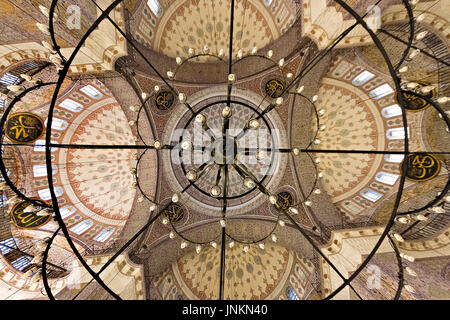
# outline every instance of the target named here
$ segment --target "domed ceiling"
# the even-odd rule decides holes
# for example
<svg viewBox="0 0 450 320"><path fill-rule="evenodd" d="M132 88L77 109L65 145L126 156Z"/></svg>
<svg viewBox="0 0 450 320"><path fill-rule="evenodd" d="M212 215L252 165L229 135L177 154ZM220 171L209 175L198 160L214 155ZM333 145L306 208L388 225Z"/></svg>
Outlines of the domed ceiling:
<svg viewBox="0 0 450 320"><path fill-rule="evenodd" d="M134 33L135 38L147 47L171 57L186 56L190 47L197 53L201 53L205 45L212 51L217 54L222 48L226 54L229 50L229 39L230 21L229 17L230 1L222 1L177 0L172 2L161 1L161 6L156 15L143 0L136 10L137 21ZM233 55L237 55L238 51L242 50L244 54L249 52L255 47L262 48L278 38L295 22L295 10L292 1L237 0L235 4L235 17L233 36L235 43L233 47Z"/></svg>

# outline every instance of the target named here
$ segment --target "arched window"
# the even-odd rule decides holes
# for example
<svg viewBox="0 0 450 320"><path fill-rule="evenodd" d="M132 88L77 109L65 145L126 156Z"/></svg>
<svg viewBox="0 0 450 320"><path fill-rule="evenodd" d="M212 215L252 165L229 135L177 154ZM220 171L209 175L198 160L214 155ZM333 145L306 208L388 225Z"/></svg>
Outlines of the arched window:
<svg viewBox="0 0 450 320"><path fill-rule="evenodd" d="M109 227L105 227L100 233L95 236L93 240L100 242L105 242L114 232L114 228Z"/></svg>
<svg viewBox="0 0 450 320"><path fill-rule="evenodd" d="M84 109L83 105L71 99L66 99L60 103L59 106L73 112L79 112L83 110Z"/></svg>
<svg viewBox="0 0 450 320"><path fill-rule="evenodd" d="M17 249L17 246L13 238L12 237L5 240L1 241L0 242L0 252L4 255L5 255L10 252L14 250L12 249Z"/></svg>
<svg viewBox="0 0 450 320"><path fill-rule="evenodd" d="M11 262L11 263L17 270L21 271L31 264L31 262L30 258L23 256L21 256L21 257Z"/></svg>
<svg viewBox="0 0 450 320"><path fill-rule="evenodd" d="M380 172L376 174L375 179L377 181L390 185L394 185L397 180L399 176L396 174L388 173L384 172Z"/></svg>
<svg viewBox="0 0 450 320"><path fill-rule="evenodd" d="M34 151L37 152L45 152L45 140L37 140L35 143ZM59 149L56 147L51 147L51 152L54 152ZM56 144L59 142L55 141L51 141L52 144Z"/></svg>
<svg viewBox="0 0 450 320"><path fill-rule="evenodd" d="M385 118L389 118L401 115L402 113L402 111L400 107L396 104L394 105L393 105L383 108L381 112L382 114Z"/></svg>
<svg viewBox="0 0 450 320"><path fill-rule="evenodd" d="M41 164L37 165L33 165L33 176L36 177L42 177L47 176L47 168L45 164ZM56 174L57 172L57 166L52 164L52 174Z"/></svg>
<svg viewBox="0 0 450 320"><path fill-rule="evenodd" d="M64 219L70 216L77 211L76 210L72 205L67 205L61 208L60 207L60 212L62 219Z"/></svg>
<svg viewBox="0 0 450 320"><path fill-rule="evenodd" d="M266 7L267 5L267 7L270 6L273 1L274 0L263 0Z"/></svg>
<svg viewBox="0 0 450 320"><path fill-rule="evenodd" d="M395 163L399 163L403 161L404 157L404 155L400 154L386 154L384 157L386 161Z"/></svg>
<svg viewBox="0 0 450 320"><path fill-rule="evenodd" d="M372 73L368 71L364 71L361 73L353 79L352 83L356 86L360 86L362 85L376 76Z"/></svg>
<svg viewBox="0 0 450 320"><path fill-rule="evenodd" d="M94 222L90 220L84 220L73 227L69 229L71 230L70 231L78 235L82 234L94 225Z"/></svg>
<svg viewBox="0 0 450 320"><path fill-rule="evenodd" d="M80 89L80 91L92 98L97 100L103 97L103 95L98 89L91 85L88 85Z"/></svg>
<svg viewBox="0 0 450 320"><path fill-rule="evenodd" d="M20 81L19 77L15 75L8 72L9 73L4 74L0 79L0 83L6 86L15 85Z"/></svg>
<svg viewBox="0 0 450 320"><path fill-rule="evenodd" d="M389 84L386 83L386 84L380 86L373 90L369 92L369 96L374 99L378 99L377 100L394 92L394 91Z"/></svg>
<svg viewBox="0 0 450 320"><path fill-rule="evenodd" d="M0 174L0 182L5 181L5 179L4 179L2 174ZM10 173L9 169L5 168L7 173L7 177L8 175L9 177Z"/></svg>
<svg viewBox="0 0 450 320"><path fill-rule="evenodd" d="M361 196L372 202L375 202L383 196L383 195L369 188L365 188L367 189L363 189L360 193Z"/></svg>
<svg viewBox="0 0 450 320"><path fill-rule="evenodd" d="M295 291L294 290L291 286L288 286L286 289L286 295L289 300L299 300L299 298Z"/></svg>
<svg viewBox="0 0 450 320"><path fill-rule="evenodd" d="M43 200L45 201L51 199L50 191L47 187L47 189L44 189L38 190L39 197ZM63 191L62 187L58 186L56 186L55 185L54 190L56 197L60 197L63 193Z"/></svg>
<svg viewBox="0 0 450 320"><path fill-rule="evenodd" d="M162 9L160 5L158 0L148 0L147 3L148 6L155 16L159 18L162 14Z"/></svg>
<svg viewBox="0 0 450 320"><path fill-rule="evenodd" d="M405 137L404 127L399 127L397 128L388 129L386 132L386 135L388 139L393 140L397 140L406 138ZM409 138L409 127L407 128L408 136Z"/></svg>
<svg viewBox="0 0 450 320"><path fill-rule="evenodd" d="M7 198L3 193L2 196L0 198L0 207L4 207L7 203Z"/></svg>
<svg viewBox="0 0 450 320"><path fill-rule="evenodd" d="M55 130L61 131L66 129L68 126L68 122L65 120L57 118L54 117L52 120L52 129ZM47 127L47 124L48 118L45 122L45 126Z"/></svg>

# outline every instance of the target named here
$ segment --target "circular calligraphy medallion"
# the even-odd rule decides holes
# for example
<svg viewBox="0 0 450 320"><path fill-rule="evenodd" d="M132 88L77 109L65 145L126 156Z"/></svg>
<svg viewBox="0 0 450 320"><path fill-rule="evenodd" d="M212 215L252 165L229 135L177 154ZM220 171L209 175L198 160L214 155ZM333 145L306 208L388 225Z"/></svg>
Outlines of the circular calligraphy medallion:
<svg viewBox="0 0 450 320"><path fill-rule="evenodd" d="M406 173L406 177L411 180L416 181L426 181L431 179L435 177L440 171L441 166L439 161L436 157L431 154L427 153L413 153L408 155L407 159L408 163L408 168Z"/></svg>
<svg viewBox="0 0 450 320"><path fill-rule="evenodd" d="M166 207L163 211L163 215L167 217L168 218L170 222L175 224L178 223L182 221L185 215L184 209L179 205L174 203L171 203L170 205Z"/></svg>
<svg viewBox="0 0 450 320"><path fill-rule="evenodd" d="M155 94L153 99L153 103L156 108L160 110L168 110L173 104L175 99L173 94L170 90L165 89L161 90L156 94Z"/></svg>
<svg viewBox="0 0 450 320"><path fill-rule="evenodd" d="M278 78L272 78L267 81L264 88L267 95L272 98L277 98L281 96L285 87L285 82L282 80Z"/></svg>
<svg viewBox="0 0 450 320"><path fill-rule="evenodd" d="M7 138L16 143L23 144L27 143L31 143L35 141L40 138L43 133L44 129L44 124L41 118L31 113L22 112L20 113L16 113L9 117L6 123L5 132Z"/></svg>
<svg viewBox="0 0 450 320"><path fill-rule="evenodd" d="M47 216L37 216L36 212L24 213L24 209L32 203L28 201L24 201L15 205L12 209L10 213L11 220L15 226L21 229L35 229L44 225L50 221L52 217L51 215Z"/></svg>
<svg viewBox="0 0 450 320"><path fill-rule="evenodd" d="M421 111L429 107L430 105L423 97L429 99L433 98L436 94L436 90L434 89L429 92L425 94L407 90L401 92L406 103L405 108L410 111ZM418 85L415 89L419 89L423 87L431 85L430 83L417 81ZM397 101L397 97L396 98Z"/></svg>
<svg viewBox="0 0 450 320"><path fill-rule="evenodd" d="M277 194L277 205L279 209L280 210L284 211L288 209L294 204L294 198L292 194L288 191L282 191Z"/></svg>

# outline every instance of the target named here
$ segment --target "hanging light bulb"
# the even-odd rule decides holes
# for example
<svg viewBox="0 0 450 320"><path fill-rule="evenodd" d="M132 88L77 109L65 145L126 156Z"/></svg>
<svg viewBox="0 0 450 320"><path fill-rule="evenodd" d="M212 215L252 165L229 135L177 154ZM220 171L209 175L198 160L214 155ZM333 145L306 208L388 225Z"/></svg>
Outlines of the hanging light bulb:
<svg viewBox="0 0 450 320"><path fill-rule="evenodd" d="M282 227L286 226L285 225L285 222L282 220L278 220L279 225Z"/></svg>
<svg viewBox="0 0 450 320"><path fill-rule="evenodd" d="M278 97L276 100L276 105L280 106L283 102L284 101L283 97Z"/></svg>
<svg viewBox="0 0 450 320"><path fill-rule="evenodd" d="M304 202L305 206L311 206L312 204L312 202L308 200L309 201L306 201Z"/></svg>
<svg viewBox="0 0 450 320"><path fill-rule="evenodd" d="M132 120L131 120L128 122L130 126L134 126L136 123L136 121Z"/></svg>
<svg viewBox="0 0 450 320"><path fill-rule="evenodd" d="M180 249L183 249L187 247L187 242L183 240L181 243L180 247L182 248Z"/></svg>
<svg viewBox="0 0 450 320"><path fill-rule="evenodd" d="M161 88L159 87L161 86L155 85L154 88L154 92L157 93L159 92Z"/></svg>
<svg viewBox="0 0 450 320"><path fill-rule="evenodd" d="M450 99L447 97L441 97L436 100L438 103L445 103Z"/></svg>
<svg viewBox="0 0 450 320"><path fill-rule="evenodd" d="M57 55L50 55L49 58L51 62L57 65L62 65L63 63L59 56Z"/></svg>
<svg viewBox="0 0 450 320"><path fill-rule="evenodd" d="M409 56L410 59L412 59L416 57L420 52L420 49L416 49L412 50Z"/></svg>
<svg viewBox="0 0 450 320"><path fill-rule="evenodd" d="M319 129L322 131L324 131L326 129L326 125L321 125Z"/></svg>
<svg viewBox="0 0 450 320"><path fill-rule="evenodd" d="M229 244L229 247L230 249L234 247L235 246L235 242L233 241L232 240Z"/></svg>
<svg viewBox="0 0 450 320"><path fill-rule="evenodd" d="M323 116L325 114L325 110L324 109L320 109L318 112L319 116Z"/></svg>
<svg viewBox="0 0 450 320"><path fill-rule="evenodd" d="M169 79L173 79L174 77L174 73L171 71L167 71L167 75Z"/></svg>
<svg viewBox="0 0 450 320"><path fill-rule="evenodd" d="M318 99L318 95L314 95L312 98L312 102L316 102Z"/></svg>
<svg viewBox="0 0 450 320"><path fill-rule="evenodd" d="M9 85L11 86L7 86L7 89L13 92L18 92L22 90L23 89L25 89L22 86L18 85Z"/></svg>
<svg viewBox="0 0 450 320"><path fill-rule="evenodd" d="M183 141L181 145L181 147L183 150L187 150L191 149L191 143L188 141Z"/></svg>
<svg viewBox="0 0 450 320"><path fill-rule="evenodd" d="M259 128L260 124L258 120L254 119L251 119L248 124L251 129L255 129Z"/></svg>
<svg viewBox="0 0 450 320"><path fill-rule="evenodd" d="M408 82L407 84L407 88L409 89L413 89L417 87L419 84L415 82Z"/></svg>
<svg viewBox="0 0 450 320"><path fill-rule="evenodd" d="M412 293L416 293L415 289L410 285L404 285L404 287L408 292Z"/></svg>
<svg viewBox="0 0 450 320"><path fill-rule="evenodd" d="M195 119L195 121L200 123L204 123L206 120L205 116L201 114L198 114Z"/></svg>
<svg viewBox="0 0 450 320"><path fill-rule="evenodd" d="M267 57L270 58L273 56L273 50L269 50L267 53Z"/></svg>
<svg viewBox="0 0 450 320"><path fill-rule="evenodd" d="M405 255L406 260L408 260L410 262L414 262L415 260L415 258L413 256Z"/></svg>
<svg viewBox="0 0 450 320"><path fill-rule="evenodd" d="M175 237L175 234L172 230L169 234L169 238L172 239L176 238Z"/></svg>
<svg viewBox="0 0 450 320"><path fill-rule="evenodd" d="M293 76L293 74L291 73L287 73L286 76L287 79L291 79Z"/></svg>
<svg viewBox="0 0 450 320"><path fill-rule="evenodd" d="M264 250L265 248L265 247L264 243L261 243L258 245L261 250Z"/></svg>
<svg viewBox="0 0 450 320"><path fill-rule="evenodd" d="M179 196L176 192L172 197L172 199L171 199L173 203L177 203L179 200Z"/></svg>
<svg viewBox="0 0 450 320"><path fill-rule="evenodd" d="M224 50L222 49L220 49L218 53L218 55L220 58L224 57Z"/></svg>
<svg viewBox="0 0 450 320"><path fill-rule="evenodd" d="M47 216L51 215L53 211L49 208L44 208L46 209L43 209L37 212L36 213L37 216Z"/></svg>
<svg viewBox="0 0 450 320"><path fill-rule="evenodd" d="M223 219L222 218L219 222L221 226L221 227L225 228L226 226L226 221Z"/></svg>
<svg viewBox="0 0 450 320"><path fill-rule="evenodd" d="M160 143L157 139L154 143L155 150L156 149L160 149L162 145L161 146L161 141Z"/></svg>
<svg viewBox="0 0 450 320"><path fill-rule="evenodd" d="M299 155L300 153L300 149L298 148L293 148L292 151L294 155Z"/></svg>
<svg viewBox="0 0 450 320"><path fill-rule="evenodd" d="M425 14L424 13L420 14L418 17L417 15L416 21L419 22L423 21L425 18Z"/></svg>
<svg viewBox="0 0 450 320"><path fill-rule="evenodd" d="M144 101L148 99L147 98L150 96L146 93L144 91L141 95L141 96Z"/></svg>
<svg viewBox="0 0 450 320"><path fill-rule="evenodd" d="M409 275L416 277L417 277L417 274L414 270L407 266L406 268L405 266L405 269Z"/></svg>
<svg viewBox="0 0 450 320"><path fill-rule="evenodd" d="M225 106L222 111L222 117L225 118L229 118L231 114L231 108L229 106Z"/></svg>
<svg viewBox="0 0 450 320"><path fill-rule="evenodd" d="M431 207L430 210L431 211L437 213L445 213L445 209L443 207L439 206L433 206L435 207Z"/></svg>
<svg viewBox="0 0 450 320"><path fill-rule="evenodd" d="M273 235L272 233L271 238L274 243L277 242L277 237L274 233Z"/></svg>
<svg viewBox="0 0 450 320"><path fill-rule="evenodd" d="M315 194L321 194L321 190L320 189L316 189L312 192Z"/></svg>
<svg viewBox="0 0 450 320"><path fill-rule="evenodd" d="M408 219L405 217L400 217L396 220L399 222L403 224L407 224L409 223L409 219Z"/></svg>
<svg viewBox="0 0 450 320"><path fill-rule="evenodd" d="M319 139L315 139L314 142L314 144L319 145L321 142L321 140Z"/></svg>
<svg viewBox="0 0 450 320"><path fill-rule="evenodd" d="M433 86L426 86L421 88L420 87L420 91L425 94L426 94L430 92L436 88Z"/></svg>
<svg viewBox="0 0 450 320"><path fill-rule="evenodd" d="M146 199L145 198L144 196L139 196L137 200L137 201L141 203L142 202Z"/></svg>
<svg viewBox="0 0 450 320"><path fill-rule="evenodd" d="M420 221L426 221L428 220L428 216L427 218L426 216L422 214L417 214L415 218Z"/></svg>
<svg viewBox="0 0 450 320"><path fill-rule="evenodd" d="M304 86L302 86L298 88L296 92L299 94L303 92L304 88Z"/></svg>
<svg viewBox="0 0 450 320"><path fill-rule="evenodd" d="M318 178L323 178L324 177L324 173L323 172L319 172L318 174Z"/></svg>
<svg viewBox="0 0 450 320"><path fill-rule="evenodd" d="M180 57L176 57L176 61L177 65L181 65L183 62L182 58Z"/></svg>
<svg viewBox="0 0 450 320"><path fill-rule="evenodd" d="M132 105L129 107L130 110L134 112L138 111L139 107L140 106Z"/></svg>
<svg viewBox="0 0 450 320"><path fill-rule="evenodd" d="M407 67L409 66L403 66L403 67L399 69L399 73L403 73L407 72L409 68Z"/></svg>
<svg viewBox="0 0 450 320"><path fill-rule="evenodd" d="M242 49L239 49L237 54L237 58L240 59L242 58L243 54Z"/></svg>
<svg viewBox="0 0 450 320"><path fill-rule="evenodd" d="M189 56L193 56L195 53L194 49L193 48L189 48L188 50L188 54Z"/></svg>
<svg viewBox="0 0 450 320"><path fill-rule="evenodd" d="M243 250L246 254L249 250L249 246L248 245L244 245Z"/></svg>
<svg viewBox="0 0 450 320"><path fill-rule="evenodd" d="M298 209L294 208L295 207L290 207L289 210L289 212L295 215L299 213Z"/></svg>
<svg viewBox="0 0 450 320"><path fill-rule="evenodd" d="M256 159L258 160L262 160L266 158L267 154L263 151L257 151L256 155Z"/></svg>
<svg viewBox="0 0 450 320"><path fill-rule="evenodd" d="M283 58L279 60L278 65L281 67L283 67L285 62L284 58Z"/></svg>
<svg viewBox="0 0 450 320"><path fill-rule="evenodd" d="M208 54L210 50L208 46L204 45L202 52L205 54Z"/></svg>
<svg viewBox="0 0 450 320"><path fill-rule="evenodd" d="M423 31L419 33L418 33L416 37L416 41L417 39L418 41L423 39L428 33L428 31Z"/></svg>
<svg viewBox="0 0 450 320"><path fill-rule="evenodd" d="M155 211L157 207L156 206L155 204L151 204L149 208L150 212L151 212Z"/></svg>
<svg viewBox="0 0 450 320"><path fill-rule="evenodd" d="M165 216L162 220L162 222L165 226L166 225L170 222L169 221Z"/></svg>
<svg viewBox="0 0 450 320"><path fill-rule="evenodd" d="M269 202L274 205L277 203L277 198L275 196L271 195L269 197Z"/></svg>
<svg viewBox="0 0 450 320"><path fill-rule="evenodd" d="M196 171L192 170L190 172L189 170L186 174L186 178L191 181L195 181L197 179L197 175Z"/></svg>
<svg viewBox="0 0 450 320"><path fill-rule="evenodd" d="M31 82L33 78L31 76L27 74L21 74L20 77L29 82L30 80Z"/></svg>
<svg viewBox="0 0 450 320"><path fill-rule="evenodd" d="M317 164L319 164L321 161L321 159L319 158L317 158L313 161Z"/></svg>
<svg viewBox="0 0 450 320"><path fill-rule="evenodd" d="M405 242L404 241L403 237L399 234L397 233L393 233L393 236L397 241L401 242Z"/></svg>
<svg viewBox="0 0 450 320"><path fill-rule="evenodd" d="M255 187L255 183L250 177L246 177L244 180L244 184L247 188L251 189L251 188Z"/></svg>
<svg viewBox="0 0 450 320"><path fill-rule="evenodd" d="M50 35L50 33L47 25L39 23L36 23L36 25L40 31L44 33L45 34Z"/></svg>
<svg viewBox="0 0 450 320"><path fill-rule="evenodd" d="M42 41L41 43L43 46L44 47L51 52L54 52L55 51L53 46L49 43L46 41Z"/></svg>
<svg viewBox="0 0 450 320"><path fill-rule="evenodd" d="M234 83L236 81L236 77L235 74L229 74L228 77L228 82L230 83Z"/></svg>
<svg viewBox="0 0 450 320"><path fill-rule="evenodd" d="M210 191L210 192L213 197L217 197L220 196L221 192L221 188L220 187L216 185L217 186L213 186Z"/></svg>
<svg viewBox="0 0 450 320"><path fill-rule="evenodd" d="M210 244L213 248L217 248L217 243L214 241L213 240Z"/></svg>
<svg viewBox="0 0 450 320"><path fill-rule="evenodd" d="M251 52L251 54L255 55L257 53L258 49L256 46L254 47L253 48Z"/></svg>
<svg viewBox="0 0 450 320"><path fill-rule="evenodd" d="M202 249L202 246L198 244L196 247L196 251L198 255L201 251Z"/></svg>

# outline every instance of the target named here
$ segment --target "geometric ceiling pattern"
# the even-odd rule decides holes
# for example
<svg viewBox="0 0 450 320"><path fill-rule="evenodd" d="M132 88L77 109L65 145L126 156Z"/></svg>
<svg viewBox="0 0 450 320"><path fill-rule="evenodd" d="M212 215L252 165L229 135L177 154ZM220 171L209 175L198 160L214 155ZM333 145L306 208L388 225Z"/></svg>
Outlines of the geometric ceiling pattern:
<svg viewBox="0 0 450 320"><path fill-rule="evenodd" d="M0 57L0 298L6 300L40 299L61 300L323 300L336 299L367 300L406 300L449 299L450 215L448 76L450 57L448 45L450 7L433 1L385 1L368 10L366 1L221 0L217 1L179 0L100 0L89 2L52 0L17 3L0 1L3 32Z"/></svg>

